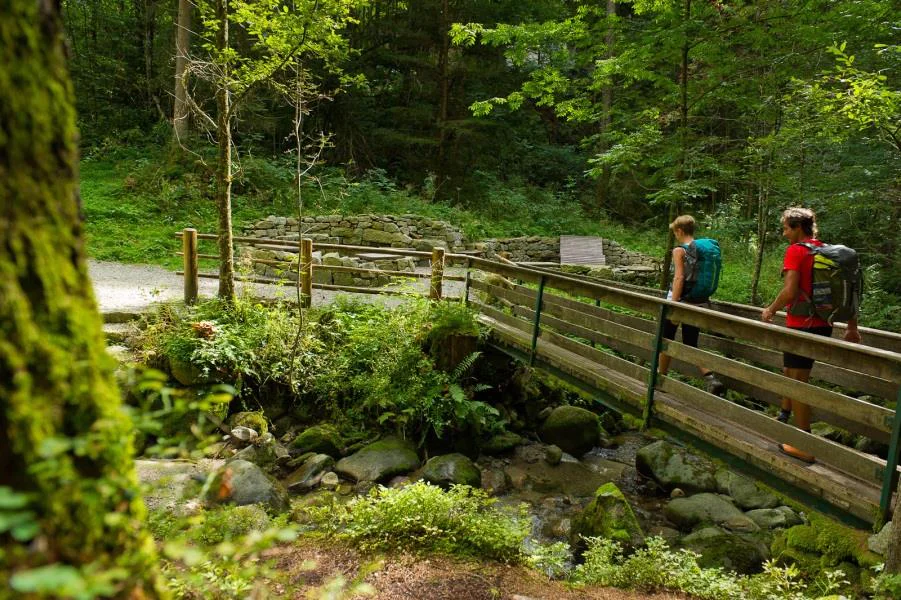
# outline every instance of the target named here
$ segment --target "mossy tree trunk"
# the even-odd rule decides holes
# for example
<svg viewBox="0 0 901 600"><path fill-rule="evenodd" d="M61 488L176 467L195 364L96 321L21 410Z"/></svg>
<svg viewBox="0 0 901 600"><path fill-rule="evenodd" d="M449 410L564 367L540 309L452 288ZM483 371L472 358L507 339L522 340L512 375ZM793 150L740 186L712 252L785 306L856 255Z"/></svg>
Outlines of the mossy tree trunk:
<svg viewBox="0 0 901 600"><path fill-rule="evenodd" d="M10 575L34 567L55 564L78 568L90 564L103 571L121 566L117 595L136 598L161 596L153 548L143 524L144 512L132 463L132 427L121 407L86 269L77 181L77 132L58 4L50 0L9 0L0 13L0 173L0 485L29 497L28 507L38 527L29 540L19 541L0 533L0 580L5 589Z"/></svg>

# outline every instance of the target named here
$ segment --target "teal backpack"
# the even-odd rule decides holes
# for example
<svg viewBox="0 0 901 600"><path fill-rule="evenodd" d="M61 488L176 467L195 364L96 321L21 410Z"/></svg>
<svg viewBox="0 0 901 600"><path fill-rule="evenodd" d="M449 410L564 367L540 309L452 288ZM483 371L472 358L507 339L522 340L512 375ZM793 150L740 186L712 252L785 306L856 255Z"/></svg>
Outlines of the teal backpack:
<svg viewBox="0 0 901 600"><path fill-rule="evenodd" d="M709 238L700 238L682 246L685 250L685 260L684 258L686 290L682 295L683 299L691 301L704 301L714 294L717 288L722 267L721 252L717 241Z"/></svg>

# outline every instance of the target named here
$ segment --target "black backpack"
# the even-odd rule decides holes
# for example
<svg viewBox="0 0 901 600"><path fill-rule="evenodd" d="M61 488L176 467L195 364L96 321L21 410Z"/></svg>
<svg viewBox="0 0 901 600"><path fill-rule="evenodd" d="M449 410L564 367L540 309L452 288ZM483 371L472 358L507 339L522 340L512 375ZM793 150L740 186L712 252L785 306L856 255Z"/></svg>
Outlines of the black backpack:
<svg viewBox="0 0 901 600"><path fill-rule="evenodd" d="M840 245L826 245L818 246L809 243L800 242L814 257L812 269L812 293L810 297L802 290L800 296L791 306L789 314L797 316L817 316L832 325L835 321L846 322L856 317L858 313L863 289L863 279L856 250Z"/></svg>

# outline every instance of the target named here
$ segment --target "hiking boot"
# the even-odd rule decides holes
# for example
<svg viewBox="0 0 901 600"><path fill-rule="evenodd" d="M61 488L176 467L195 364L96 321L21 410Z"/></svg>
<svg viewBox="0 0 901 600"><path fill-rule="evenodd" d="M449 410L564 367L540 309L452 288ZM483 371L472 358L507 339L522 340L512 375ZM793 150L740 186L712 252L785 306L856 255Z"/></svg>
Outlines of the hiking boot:
<svg viewBox="0 0 901 600"><path fill-rule="evenodd" d="M776 419L780 422L787 424L791 416L791 411L789 410L781 409Z"/></svg>
<svg viewBox="0 0 901 600"><path fill-rule="evenodd" d="M716 377L715 373L711 372L704 375L705 385L706 392L719 396L724 396L726 388L724 384Z"/></svg>
<svg viewBox="0 0 901 600"><path fill-rule="evenodd" d="M797 459L809 464L813 464L816 460L813 455L787 444L779 444L778 447L781 453Z"/></svg>

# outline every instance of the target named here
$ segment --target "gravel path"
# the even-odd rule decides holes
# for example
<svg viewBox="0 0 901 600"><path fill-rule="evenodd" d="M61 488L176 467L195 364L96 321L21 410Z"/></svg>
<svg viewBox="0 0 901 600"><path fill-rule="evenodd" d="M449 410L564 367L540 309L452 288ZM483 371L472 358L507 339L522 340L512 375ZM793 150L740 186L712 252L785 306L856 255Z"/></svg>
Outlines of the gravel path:
<svg viewBox="0 0 901 600"><path fill-rule="evenodd" d="M183 279L172 271L154 265L139 265L89 260L88 267L96 298L101 312L142 312L155 303L179 301L183 298ZM262 284L243 284L238 282L238 294L247 289L257 296L272 298L296 298L296 293L294 285L279 286ZM372 294L352 294L369 302L395 306L404 301L404 297ZM321 306L333 302L337 296L347 293L326 290L313 290L313 306ZM200 278L200 296L205 297L214 297L218 289L218 280ZM459 296L462 290L462 283L447 281L445 285L445 295ZM424 294L428 288L428 280L418 280L410 289ZM448 274L456 270L447 269Z"/></svg>

